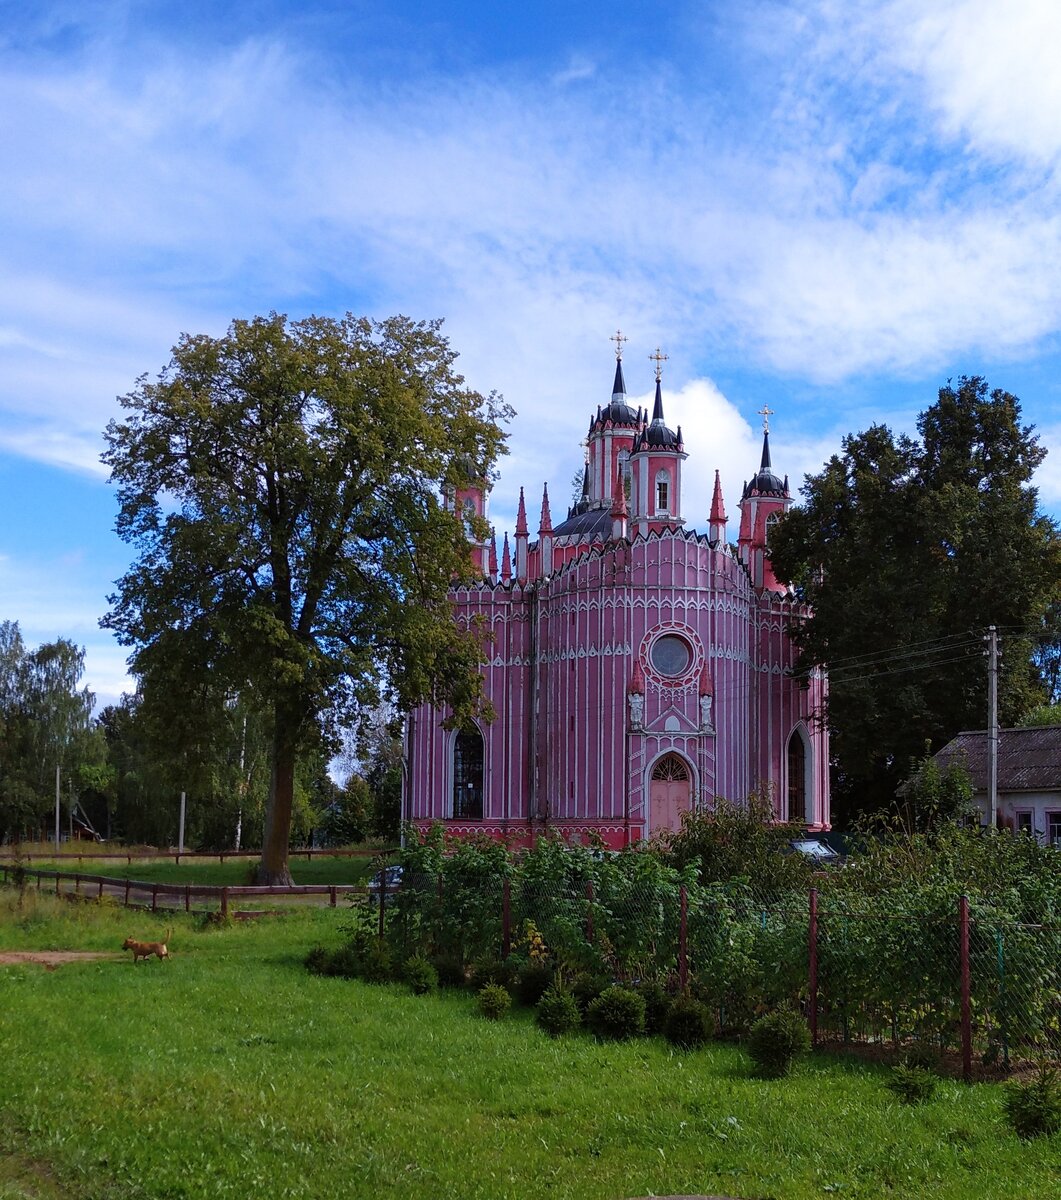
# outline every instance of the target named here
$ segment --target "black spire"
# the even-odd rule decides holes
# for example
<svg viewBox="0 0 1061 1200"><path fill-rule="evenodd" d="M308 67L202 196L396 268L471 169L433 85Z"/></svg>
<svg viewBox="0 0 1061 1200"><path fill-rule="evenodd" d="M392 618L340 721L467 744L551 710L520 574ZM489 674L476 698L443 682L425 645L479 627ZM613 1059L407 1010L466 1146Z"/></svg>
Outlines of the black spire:
<svg viewBox="0 0 1061 1200"><path fill-rule="evenodd" d="M627 393L622 368L622 363L621 359L617 359L613 387L613 400L617 398L624 398Z"/></svg>
<svg viewBox="0 0 1061 1200"><path fill-rule="evenodd" d="M770 471L772 467L769 444L769 432L764 430L762 458L760 466L760 471Z"/></svg>

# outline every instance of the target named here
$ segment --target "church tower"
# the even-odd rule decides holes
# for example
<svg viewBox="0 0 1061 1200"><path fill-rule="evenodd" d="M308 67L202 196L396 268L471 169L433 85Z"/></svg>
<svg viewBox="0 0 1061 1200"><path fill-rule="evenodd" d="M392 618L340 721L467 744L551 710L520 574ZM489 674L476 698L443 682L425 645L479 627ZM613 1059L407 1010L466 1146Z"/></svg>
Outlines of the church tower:
<svg viewBox="0 0 1061 1200"><path fill-rule="evenodd" d="M614 481L620 469L626 478L629 473L628 462L634 441L643 423L640 410L634 410L628 403L622 364L623 343L628 339L618 330L611 340L616 343L616 363L611 400L605 407L598 406L596 415L590 422L587 443L588 453L582 501L578 507L584 511L602 509L609 512L613 499Z"/></svg>
<svg viewBox="0 0 1061 1200"><path fill-rule="evenodd" d="M782 481L772 470L768 421L772 411L765 407L759 412L763 417L763 449L759 471L744 487L740 504L741 517L738 547L740 560L745 564L755 587L762 591L782 593L786 590L777 580L766 552L771 525L792 505L787 474Z"/></svg>
<svg viewBox="0 0 1061 1200"><path fill-rule="evenodd" d="M681 512L681 465L687 456L684 450L680 425L675 433L667 426L664 415L661 389L662 363L668 358L658 349L650 357L656 364L656 389L651 423L640 430L635 439L630 456L631 474L631 535L679 528L683 523Z"/></svg>
<svg viewBox="0 0 1061 1200"><path fill-rule="evenodd" d="M487 514L487 488L485 482L475 479L471 464L468 463L468 476L457 488L450 490L447 505L463 518L467 537L470 544L472 563L475 570L484 576L488 574L490 563L491 536L479 538L472 527L472 521L478 518L485 521Z"/></svg>

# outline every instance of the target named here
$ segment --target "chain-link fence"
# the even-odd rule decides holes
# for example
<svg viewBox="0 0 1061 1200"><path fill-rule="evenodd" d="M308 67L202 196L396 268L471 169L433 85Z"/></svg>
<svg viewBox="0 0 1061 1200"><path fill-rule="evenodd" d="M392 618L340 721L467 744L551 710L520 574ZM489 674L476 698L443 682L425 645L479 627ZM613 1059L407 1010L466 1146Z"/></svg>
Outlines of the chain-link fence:
<svg viewBox="0 0 1061 1200"><path fill-rule="evenodd" d="M971 911L964 897L909 911L817 893L764 898L743 885L692 886L617 876L564 880L453 874L409 875L383 899L380 928L399 955L422 953L471 963L482 957L526 959L533 937L545 947L549 962L569 973L630 981L655 978L676 990L687 987L712 1008L720 1035L739 1033L761 1012L781 1004L799 1007L819 1044L873 1046L895 1051L916 1044L960 1061L968 1077L974 1062L1001 1069L1039 1058L1061 1059L1061 926L1007 923Z"/></svg>

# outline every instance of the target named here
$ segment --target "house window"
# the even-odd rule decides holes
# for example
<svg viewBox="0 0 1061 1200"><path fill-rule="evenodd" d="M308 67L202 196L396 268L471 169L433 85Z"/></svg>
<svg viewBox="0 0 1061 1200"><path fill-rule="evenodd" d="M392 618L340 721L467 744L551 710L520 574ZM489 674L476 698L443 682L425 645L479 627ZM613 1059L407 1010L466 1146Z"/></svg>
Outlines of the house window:
<svg viewBox="0 0 1061 1200"><path fill-rule="evenodd" d="M1033 813L1029 810L1018 810L1015 814L1015 828L1017 833L1024 833L1033 834Z"/></svg>
<svg viewBox="0 0 1061 1200"><path fill-rule="evenodd" d="M798 730L790 737L787 756L788 782L788 820L792 822L805 823L806 819L806 748Z"/></svg>
<svg viewBox="0 0 1061 1200"><path fill-rule="evenodd" d="M473 726L459 732L454 742L453 773L453 818L482 819L483 812L484 745L481 733Z"/></svg>
<svg viewBox="0 0 1061 1200"><path fill-rule="evenodd" d="M1047 844L1061 848L1061 811L1055 811L1046 813L1047 825Z"/></svg>

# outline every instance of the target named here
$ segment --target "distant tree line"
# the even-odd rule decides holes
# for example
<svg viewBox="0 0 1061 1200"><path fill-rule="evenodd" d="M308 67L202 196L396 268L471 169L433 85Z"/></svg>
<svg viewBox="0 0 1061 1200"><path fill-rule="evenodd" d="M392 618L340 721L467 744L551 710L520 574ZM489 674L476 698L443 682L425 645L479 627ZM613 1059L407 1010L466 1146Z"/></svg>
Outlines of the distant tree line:
<svg viewBox="0 0 1061 1200"><path fill-rule="evenodd" d="M64 638L28 650L16 621L0 621L0 842L54 838L56 770L60 781L61 834L117 839L129 844L172 845L178 837L180 792L187 793L185 845L205 849L253 848L260 844L269 785L269 736L263 707L250 696L221 694L203 677L192 692L175 690L158 677L93 716L94 695L81 685L85 652ZM344 782L336 783L329 773L332 747L321 740L303 750L297 764L292 829L295 844L337 845L398 836L401 776L400 729L371 713L356 748L340 759Z"/></svg>

